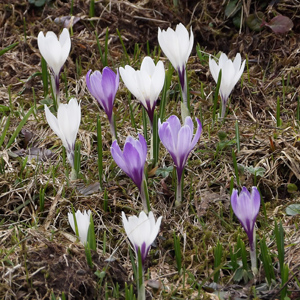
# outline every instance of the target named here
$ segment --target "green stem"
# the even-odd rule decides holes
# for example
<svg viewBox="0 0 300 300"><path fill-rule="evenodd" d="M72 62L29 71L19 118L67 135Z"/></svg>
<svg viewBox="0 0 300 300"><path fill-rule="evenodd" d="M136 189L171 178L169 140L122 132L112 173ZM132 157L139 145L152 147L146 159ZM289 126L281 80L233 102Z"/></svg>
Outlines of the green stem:
<svg viewBox="0 0 300 300"><path fill-rule="evenodd" d="M138 292L138 300L144 300L146 299L145 290L144 277L144 273L141 280L142 282L139 287Z"/></svg>
<svg viewBox="0 0 300 300"><path fill-rule="evenodd" d="M154 139L153 128L151 131L151 137L150 152L150 160L152 161L154 157Z"/></svg>
<svg viewBox="0 0 300 300"><path fill-rule="evenodd" d="M145 290L144 277L144 267L142 263L141 253L140 248L138 248L137 259L137 282L138 296L138 300L145 300L146 298Z"/></svg>
<svg viewBox="0 0 300 300"><path fill-rule="evenodd" d="M256 238L255 229L254 227L253 234L253 245L250 245L250 251L251 265L251 269L254 275L257 275L258 271L257 266L256 247Z"/></svg>
<svg viewBox="0 0 300 300"><path fill-rule="evenodd" d="M227 102L225 102L221 101L221 106L222 106L221 110L221 114L220 119L222 121L224 119L226 111Z"/></svg>
<svg viewBox="0 0 300 300"><path fill-rule="evenodd" d="M56 77L51 74L51 82L52 86L53 94L55 98L56 99L53 99L54 102L54 106L56 110L58 109L60 102L60 95L59 90L57 91L56 83L55 78Z"/></svg>
<svg viewBox="0 0 300 300"><path fill-rule="evenodd" d="M177 207L181 205L182 199L182 178L177 178L177 186L176 197L175 206Z"/></svg>
<svg viewBox="0 0 300 300"><path fill-rule="evenodd" d="M116 141L116 134L115 123L115 119L113 113L110 121L109 119L110 125L110 129L112 137L112 143L115 139Z"/></svg>
<svg viewBox="0 0 300 300"><path fill-rule="evenodd" d="M146 213L148 213L150 211L150 207L149 196L147 190L147 182L144 176L140 190L140 193L142 201L143 208Z"/></svg>

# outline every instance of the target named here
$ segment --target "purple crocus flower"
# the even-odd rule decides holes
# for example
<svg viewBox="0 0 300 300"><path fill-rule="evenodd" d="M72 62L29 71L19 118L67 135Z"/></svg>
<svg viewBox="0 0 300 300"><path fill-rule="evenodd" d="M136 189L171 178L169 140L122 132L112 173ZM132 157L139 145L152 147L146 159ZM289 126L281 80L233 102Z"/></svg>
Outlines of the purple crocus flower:
<svg viewBox="0 0 300 300"><path fill-rule="evenodd" d="M114 159L117 164L133 181L139 189L141 194L142 199L144 208L147 212L147 205L144 192L144 168L146 160L147 154L147 143L144 137L140 133L138 140L130 136L127 137L125 143L123 153L121 150L116 139L111 146L111 153Z"/></svg>
<svg viewBox="0 0 300 300"><path fill-rule="evenodd" d="M100 71L96 71L91 74L91 70L89 70L86 76L86 81L88 89L93 97L96 99L100 107L104 110L108 117L110 124L112 136L116 138L114 125L113 114L113 106L115 97L118 89L119 83L119 73L117 70L117 74L108 67L104 67L102 75Z"/></svg>
<svg viewBox="0 0 300 300"><path fill-rule="evenodd" d="M261 200L260 198L260 194L256 187L252 187L251 195L245 186L243 187L239 195L237 190L233 189L231 197L231 202L232 208L234 212L247 234L249 239L252 270L256 270L256 260L255 239L255 227L254 229L256 219L259 212L260 204Z"/></svg>
<svg viewBox="0 0 300 300"><path fill-rule="evenodd" d="M195 146L199 139L202 131L202 126L200 120L196 118L198 126L195 134L193 134L194 126L192 119L189 116L185 118L185 123L182 127L178 117L172 114L167 121L161 124L160 118L158 124L158 133L161 141L172 157L177 170L177 199L176 204L179 205L181 201L181 181L183 170L187 160L188 156L192 150Z"/></svg>
<svg viewBox="0 0 300 300"><path fill-rule="evenodd" d="M138 249L140 249L141 253L142 264L144 265L145 260L152 244L156 238L158 234L160 227L162 216L159 217L156 222L152 212L150 211L148 216L143 211L137 216L131 216L127 219L124 212L122 212L122 217L123 225L127 235L133 246L137 257L138 255Z"/></svg>

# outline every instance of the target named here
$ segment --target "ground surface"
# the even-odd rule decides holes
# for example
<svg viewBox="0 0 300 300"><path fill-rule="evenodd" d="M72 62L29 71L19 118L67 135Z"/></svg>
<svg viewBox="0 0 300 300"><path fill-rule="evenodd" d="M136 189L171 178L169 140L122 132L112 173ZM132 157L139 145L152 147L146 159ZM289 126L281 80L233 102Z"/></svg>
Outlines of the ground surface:
<svg viewBox="0 0 300 300"><path fill-rule="evenodd" d="M82 118L78 139L81 143L81 179L71 183L67 178L62 156L61 144L46 122L42 102L44 98L41 76L41 58L37 45L37 36L40 31L59 33L63 26L54 19L70 15L71 3L62 1L51 1L48 5L38 8L23 0L17 2L4 0L0 4L0 44L2 49L16 42L17 46L0 57L0 136L10 117L10 122L0 152L0 275L0 299L47 299L53 294L58 298L63 292L71 299L85 299L124 298L125 285L135 284L128 250L129 246L121 221L121 210L128 215L138 213L141 209L138 191L132 182L115 164L110 154L111 138L107 118L88 93L85 82L87 70L103 69L95 36L96 30L103 51L106 31L108 27L108 66L115 69L128 63L116 29L118 29L129 56L129 63L137 69L147 51L147 44L154 58L158 58L157 28L174 28L180 22L194 30L195 45L188 63L188 75L190 80L192 116L201 118L203 130L200 140L190 157L185 176L183 207L174 208L174 173L168 171L165 178L154 171L149 163L149 192L154 215L163 217L160 235L153 246L147 261L148 273L147 297L161 299L237 299L242 298L275 299L280 297L281 286L274 239L274 222L282 221L285 232L285 261L289 269L288 291L291 299L299 299L300 238L299 215L292 216L286 215L286 207L293 203L299 204L300 172L299 112L297 115L300 81L300 2L295 0L279 1L238 1L243 9L241 29L233 26L233 16L225 16L226 1L179 1L178 7L171 1L98 1L95 5L95 17L89 18L89 1L74 1L73 14L81 18L73 27L72 48L61 78L62 98L66 101L65 91L81 100ZM232 148L236 154L237 162L244 167L263 167L264 175L256 177L265 205L265 215L262 208L257 220L259 241L265 236L272 258L276 279L271 287L267 288L264 269L260 262L257 279L234 281L234 272L228 268L229 247L236 244L238 233L248 248L247 237L236 219L231 217L229 191L231 179L235 174L232 159ZM216 85L209 72L208 54L217 54L220 50L232 57L238 52L249 61L241 80L232 92L227 120L212 127L213 92ZM93 254L94 269L88 267L82 245L76 239L66 219L72 203L75 209L89 209L93 211L97 240L97 253ZM116 122L119 140L122 146L128 134L136 136L129 112L128 91L121 82L115 103ZM294 23L292 30L283 34L277 34L265 26L261 31L253 31L246 24L247 16L262 12L267 23L277 14L288 16ZM103 130L104 182L108 200L104 202L104 192L99 190L98 178L96 121L99 114ZM174 72L165 116L180 115L179 96L176 73ZM218 285L208 287L213 281L214 249L218 241L223 245L222 268ZM184 270L178 275L175 258L173 234L180 239ZM138 132L143 133L141 107L133 98L131 103ZM14 141L7 147L8 142L25 115L36 101L35 109ZM174 166L170 156L161 145L158 169ZM250 188L254 183L254 176L248 170L240 171L240 184ZM235 121L239 120L240 148L238 153L235 137ZM280 102L281 126L276 123L277 98ZM45 189L44 211L40 206L41 192ZM198 43L202 52L201 59L195 54ZM159 53L167 68L168 62L164 55ZM104 279L95 274L105 270ZM45 157L45 162L39 160L36 153ZM224 292L218 296L210 294L218 291ZM31 154L26 163L25 156Z"/></svg>

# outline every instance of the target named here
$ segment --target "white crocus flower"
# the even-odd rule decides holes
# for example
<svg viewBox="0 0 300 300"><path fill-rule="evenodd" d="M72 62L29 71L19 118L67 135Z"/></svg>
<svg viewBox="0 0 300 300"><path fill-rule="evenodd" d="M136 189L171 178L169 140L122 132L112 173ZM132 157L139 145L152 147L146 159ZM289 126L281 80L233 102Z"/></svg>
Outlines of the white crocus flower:
<svg viewBox="0 0 300 300"><path fill-rule="evenodd" d="M160 216L156 222L153 214L150 210L148 217L143 210L139 215L139 217L135 216L131 216L127 219L124 212L122 212L122 219L124 228L128 237L134 248L137 257L138 254L138 249L140 248L142 262L143 266L151 245L157 237L160 227L162 216Z"/></svg>
<svg viewBox="0 0 300 300"><path fill-rule="evenodd" d="M158 28L158 38L159 44L162 50L177 71L179 75L180 82L182 90L183 101L187 106L187 87L186 68L186 64L191 53L193 47L194 39L192 28L190 28L190 36L188 31L182 23L181 23L176 26L176 31L169 27L166 31Z"/></svg>
<svg viewBox="0 0 300 300"><path fill-rule="evenodd" d="M54 89L55 86L55 91L57 99L59 105L59 79L60 73L65 62L69 54L71 47L71 42L70 35L68 29L64 28L58 40L58 38L54 32L50 31L46 33L46 36L44 36L43 32L39 32L38 38L37 40L39 49L41 54L44 58L48 65L51 71L52 83Z"/></svg>
<svg viewBox="0 0 300 300"><path fill-rule="evenodd" d="M219 59L218 65L215 60L210 57L209 60L209 65L210 71L216 83L217 83L220 70L222 70L221 82L219 92L222 102L222 108L221 119L223 119L225 115L227 101L231 92L243 73L245 65L245 59L242 63L240 53L237 54L233 61L229 59L226 54L222 53Z"/></svg>
<svg viewBox="0 0 300 300"><path fill-rule="evenodd" d="M88 231L90 223L90 219L91 211L89 210L82 213L80 212L82 211L78 210L77 211L75 214L78 230L79 238L82 244L85 245L87 242ZM68 214L68 219L69 223L75 234L76 234L75 225L73 214L74 213L70 212Z"/></svg>
<svg viewBox="0 0 300 300"><path fill-rule="evenodd" d="M160 93L164 85L165 76L165 72L163 63L164 62L160 61L155 65L154 61L148 55L143 59L140 70L135 70L130 66L126 64L125 68L121 67L120 66L119 71L123 81L128 89L142 104L145 108L148 114L152 128L153 122L153 118L155 106Z"/></svg>
<svg viewBox="0 0 300 300"><path fill-rule="evenodd" d="M48 123L51 128L61 140L67 152L67 157L73 169L74 167L74 151L76 138L80 124L81 120L81 110L80 103L78 103L76 98L72 98L67 104L60 104L59 109L58 107L57 117L54 116L46 105L44 105L46 117Z"/></svg>

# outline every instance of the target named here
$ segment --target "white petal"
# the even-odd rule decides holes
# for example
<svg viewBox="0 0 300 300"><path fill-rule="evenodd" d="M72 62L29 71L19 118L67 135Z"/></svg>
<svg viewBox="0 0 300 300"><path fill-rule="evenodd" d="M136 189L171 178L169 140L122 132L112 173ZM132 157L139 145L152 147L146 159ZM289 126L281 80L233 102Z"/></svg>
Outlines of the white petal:
<svg viewBox="0 0 300 300"><path fill-rule="evenodd" d="M220 69L215 60L210 56L209 59L209 68L212 75L216 83L217 83Z"/></svg>
<svg viewBox="0 0 300 300"><path fill-rule="evenodd" d="M154 72L155 68L155 64L152 58L148 56L147 56L143 59L140 70L147 73L150 76L152 76Z"/></svg>
<svg viewBox="0 0 300 300"><path fill-rule="evenodd" d="M181 65L179 49L179 42L176 34L173 29L169 28L168 27L167 31L162 30L164 31L160 32L159 30L158 38L159 44L162 50L167 57L170 61L175 69L177 70Z"/></svg>
<svg viewBox="0 0 300 300"><path fill-rule="evenodd" d="M126 64L125 68L120 67L119 69L121 77L124 83L130 92L138 99L142 98L142 97L141 93L137 84L136 73L136 72L131 66L127 65Z"/></svg>
<svg viewBox="0 0 300 300"><path fill-rule="evenodd" d="M46 117L48 123L51 128L55 133L62 141L64 145L66 144L66 140L64 135L61 130L58 123L58 119L50 112L49 108L45 105L44 105Z"/></svg>
<svg viewBox="0 0 300 300"><path fill-rule="evenodd" d="M165 78L165 73L164 66L162 61L159 61L156 66L153 74L150 91L151 91L151 97L150 101L153 102L157 100L162 89L163 89Z"/></svg>

